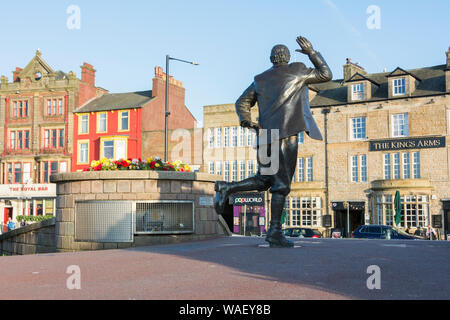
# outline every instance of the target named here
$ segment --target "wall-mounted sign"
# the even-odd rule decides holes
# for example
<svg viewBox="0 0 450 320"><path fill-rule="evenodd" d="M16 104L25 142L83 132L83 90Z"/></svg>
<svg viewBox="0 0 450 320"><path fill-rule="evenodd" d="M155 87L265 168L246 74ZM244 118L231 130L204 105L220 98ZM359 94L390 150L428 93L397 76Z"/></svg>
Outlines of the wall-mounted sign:
<svg viewBox="0 0 450 320"><path fill-rule="evenodd" d="M264 206L264 193L257 193L253 192L251 193L241 193L233 194L229 197L229 201L230 205L239 206L243 206L247 205L254 206Z"/></svg>
<svg viewBox="0 0 450 320"><path fill-rule="evenodd" d="M51 198L56 197L56 184L12 184L8 185L4 184L0 186L0 198L15 198L20 199L42 197L49 197Z"/></svg>
<svg viewBox="0 0 450 320"><path fill-rule="evenodd" d="M199 206L212 206L214 205L213 198L214 197L199 197Z"/></svg>
<svg viewBox="0 0 450 320"><path fill-rule="evenodd" d="M396 150L413 149L436 148L442 148L446 146L446 141L445 137L425 137L421 138L396 139L392 140L383 140L369 141L369 151L377 151Z"/></svg>

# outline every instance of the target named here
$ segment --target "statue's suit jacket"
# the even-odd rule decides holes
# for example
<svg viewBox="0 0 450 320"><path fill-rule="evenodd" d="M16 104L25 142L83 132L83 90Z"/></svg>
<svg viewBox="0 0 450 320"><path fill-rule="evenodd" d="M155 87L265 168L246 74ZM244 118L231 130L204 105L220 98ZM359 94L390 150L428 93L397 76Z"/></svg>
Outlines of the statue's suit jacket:
<svg viewBox="0 0 450 320"><path fill-rule="evenodd" d="M279 129L279 139L295 135L304 130L312 139L323 140L322 136L312 115L310 110L308 92L308 84L331 81L332 77L331 71L319 52L313 52L308 56L316 68L308 68L302 63L294 63L275 66L264 72L256 76L253 83L248 87L237 101L235 105L240 122L246 120L251 122L251 115L250 111L251 107L258 103L259 115L259 126L263 129Z"/></svg>

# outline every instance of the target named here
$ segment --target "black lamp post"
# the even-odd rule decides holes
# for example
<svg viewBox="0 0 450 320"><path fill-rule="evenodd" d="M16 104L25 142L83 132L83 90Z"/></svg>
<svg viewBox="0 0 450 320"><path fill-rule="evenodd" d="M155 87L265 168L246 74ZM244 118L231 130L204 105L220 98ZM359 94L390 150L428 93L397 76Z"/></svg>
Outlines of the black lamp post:
<svg viewBox="0 0 450 320"><path fill-rule="evenodd" d="M171 60L175 60L194 65L200 65L196 62L193 62L175 58L168 55L166 55L166 77L165 98L165 140L164 144L165 152L164 161L167 162L168 148L168 118L170 114L169 109L169 61Z"/></svg>

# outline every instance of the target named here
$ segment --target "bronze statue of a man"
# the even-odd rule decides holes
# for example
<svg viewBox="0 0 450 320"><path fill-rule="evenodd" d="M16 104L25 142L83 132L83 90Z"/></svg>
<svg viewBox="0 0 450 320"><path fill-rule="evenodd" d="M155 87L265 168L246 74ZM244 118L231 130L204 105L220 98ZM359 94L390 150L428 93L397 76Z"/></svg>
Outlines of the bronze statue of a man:
<svg viewBox="0 0 450 320"><path fill-rule="evenodd" d="M272 50L270 58L273 67L255 77L253 82L238 99L235 105L241 126L256 129L277 130L278 136L277 145L278 159L278 170L272 174L265 174L260 170L270 165L261 161L260 152L258 152L258 171L255 176L238 182L231 182L217 181L215 185L216 196L215 205L217 213L222 214L229 195L236 192L253 190L264 191L270 189L272 195L271 202L271 217L270 226L265 240L273 247L293 247L293 242L286 239L282 233L281 226L281 218L286 197L290 192L291 181L296 168L298 149L298 133L304 131L313 139L322 140L322 136L312 116L309 105L308 90L308 84L326 82L332 79L331 71L319 52L315 51L309 41L303 37L298 37L296 40L302 50L295 50L307 55L315 68L308 68L302 63L289 63L290 53L287 47L283 45L276 45ZM259 115L258 124L252 122L250 109L258 102ZM273 140L269 137L268 143L269 157Z"/></svg>

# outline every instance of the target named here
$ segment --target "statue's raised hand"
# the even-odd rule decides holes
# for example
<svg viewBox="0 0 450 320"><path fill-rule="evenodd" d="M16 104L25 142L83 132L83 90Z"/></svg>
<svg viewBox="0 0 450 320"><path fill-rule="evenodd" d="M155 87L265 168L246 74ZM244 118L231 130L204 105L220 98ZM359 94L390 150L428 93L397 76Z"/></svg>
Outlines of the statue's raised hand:
<svg viewBox="0 0 450 320"><path fill-rule="evenodd" d="M296 40L302 50L297 49L296 51L307 55L313 52L314 51L312 45L309 40L303 37L299 36Z"/></svg>

